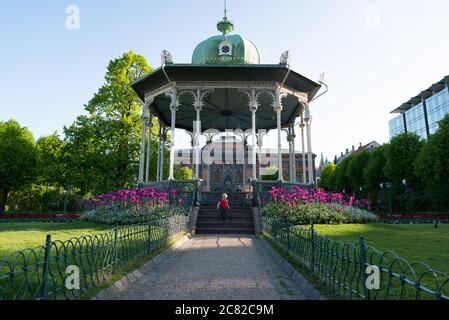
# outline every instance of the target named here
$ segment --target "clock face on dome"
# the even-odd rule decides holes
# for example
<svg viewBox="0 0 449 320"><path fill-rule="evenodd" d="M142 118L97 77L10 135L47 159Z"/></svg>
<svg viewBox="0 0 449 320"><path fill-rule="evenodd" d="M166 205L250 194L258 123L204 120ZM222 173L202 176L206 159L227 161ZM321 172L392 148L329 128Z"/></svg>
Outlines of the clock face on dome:
<svg viewBox="0 0 449 320"><path fill-rule="evenodd" d="M231 56L232 54L232 43L230 41L224 40L226 41L221 42L219 46L219 55L227 55Z"/></svg>

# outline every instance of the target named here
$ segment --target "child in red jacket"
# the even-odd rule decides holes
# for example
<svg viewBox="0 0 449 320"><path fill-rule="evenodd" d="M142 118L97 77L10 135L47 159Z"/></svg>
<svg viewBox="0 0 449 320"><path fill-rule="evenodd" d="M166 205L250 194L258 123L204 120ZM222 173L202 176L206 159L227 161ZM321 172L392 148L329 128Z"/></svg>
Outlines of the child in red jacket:
<svg viewBox="0 0 449 320"><path fill-rule="evenodd" d="M222 221L226 221L228 218L228 211L230 208L227 198L229 198L225 192L222 196L222 199L218 202L217 206L217 210L219 210L220 214L220 220Z"/></svg>

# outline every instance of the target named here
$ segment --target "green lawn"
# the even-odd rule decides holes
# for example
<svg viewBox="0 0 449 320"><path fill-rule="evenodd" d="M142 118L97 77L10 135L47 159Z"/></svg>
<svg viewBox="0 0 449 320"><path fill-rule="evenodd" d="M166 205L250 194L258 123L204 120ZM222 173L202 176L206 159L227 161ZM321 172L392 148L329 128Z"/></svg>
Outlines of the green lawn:
<svg viewBox="0 0 449 320"><path fill-rule="evenodd" d="M317 225L316 230L321 234L340 241L347 242L358 243L358 239L359 235L363 235L367 244L381 251L392 251L411 262L424 262L437 270L445 272L449 274L449 225L440 225L436 230L432 224L411 225L370 224L364 225L358 224L356 225Z"/></svg>
<svg viewBox="0 0 449 320"><path fill-rule="evenodd" d="M97 234L113 228L112 226L98 224L82 221L76 221L78 222L66 223L8 223L0 224L0 259L15 251L39 246L45 243L47 234L52 234L52 240L67 240L71 238L79 236Z"/></svg>

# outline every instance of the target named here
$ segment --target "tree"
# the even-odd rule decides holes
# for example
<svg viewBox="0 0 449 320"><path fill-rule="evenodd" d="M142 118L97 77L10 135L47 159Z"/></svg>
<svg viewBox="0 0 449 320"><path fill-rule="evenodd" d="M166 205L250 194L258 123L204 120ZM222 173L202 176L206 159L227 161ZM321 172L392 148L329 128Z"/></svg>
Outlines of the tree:
<svg viewBox="0 0 449 320"><path fill-rule="evenodd" d="M368 196L370 200L373 204L377 203L377 197L381 189L380 185L386 181L384 172L384 168L386 163L385 151L387 147L386 145L377 148L371 151L371 156L364 170L364 183L366 187Z"/></svg>
<svg viewBox="0 0 449 320"><path fill-rule="evenodd" d="M111 61L108 66L104 84L85 107L88 115L79 116L75 122L69 127L64 128L66 146L64 152L64 158L67 165L67 172L66 181L81 189L84 193L90 192L95 194L102 193L121 188L129 188L135 186L138 169L141 133L141 113L142 103L131 87L131 78L136 79L152 70L143 57L132 52L128 52L119 58ZM153 126L154 133L159 129Z"/></svg>
<svg viewBox="0 0 449 320"><path fill-rule="evenodd" d="M321 188L330 191L334 190L334 186L336 177L335 174L336 166L334 163L330 163L324 167L320 175L319 186Z"/></svg>
<svg viewBox="0 0 449 320"><path fill-rule="evenodd" d="M405 133L392 138L385 151L386 161L384 171L386 178L392 183L391 196L393 200L393 209L397 211L410 211L419 210L425 200L419 193L421 185L415 173L415 162L420 153L424 143L417 134ZM402 184L405 179L407 187Z"/></svg>
<svg viewBox="0 0 449 320"><path fill-rule="evenodd" d="M192 180L193 178L193 176L192 169L188 167L183 167L179 168L176 168L174 174L175 179L178 180L184 181L187 180Z"/></svg>
<svg viewBox="0 0 449 320"><path fill-rule="evenodd" d="M423 147L415 163L415 172L418 178L424 183L431 194L430 201L436 203L438 209L449 204L448 193L449 195L449 115L447 115L439 123L439 128L436 133L429 137L428 141Z"/></svg>
<svg viewBox="0 0 449 320"><path fill-rule="evenodd" d="M415 134L409 133L404 133L392 138L388 146L385 151L386 161L384 171L387 178L397 186L402 186L402 182L405 178L408 186L413 187L417 186L420 183L414 171L416 159L417 159L424 144L420 137Z"/></svg>
<svg viewBox="0 0 449 320"><path fill-rule="evenodd" d="M268 168L264 168L264 173L261 177L263 181L277 181L279 178L279 171L277 166L276 165L272 165Z"/></svg>
<svg viewBox="0 0 449 320"><path fill-rule="evenodd" d="M351 190L359 196L366 195L366 187L364 179L364 170L368 163L370 158L370 151L365 150L355 154L351 156L352 158L348 165L347 172L348 177L348 181L351 187Z"/></svg>
<svg viewBox="0 0 449 320"><path fill-rule="evenodd" d="M11 120L7 122L0 122L0 215L4 215L7 200L10 192L18 189L31 182L35 177L36 172L35 168L37 163L37 153L34 139L32 133L26 128L20 126L18 122Z"/></svg>
<svg viewBox="0 0 449 320"><path fill-rule="evenodd" d="M335 171L335 183L334 187L335 191L348 193L352 192L348 177L348 168L349 164L353 157L349 156L338 164Z"/></svg>
<svg viewBox="0 0 449 320"><path fill-rule="evenodd" d="M47 136L39 138L36 144L38 152L38 181L35 182L41 183L47 185L62 185L64 182L64 167L62 161L62 154L64 146L64 142L60 139L56 132L54 134Z"/></svg>

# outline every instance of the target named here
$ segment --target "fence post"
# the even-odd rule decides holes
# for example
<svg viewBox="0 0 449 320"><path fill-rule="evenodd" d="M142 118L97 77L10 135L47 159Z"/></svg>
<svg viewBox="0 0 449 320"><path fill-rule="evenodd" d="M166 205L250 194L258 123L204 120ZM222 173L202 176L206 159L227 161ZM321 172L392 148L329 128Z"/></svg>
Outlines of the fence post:
<svg viewBox="0 0 449 320"><path fill-rule="evenodd" d="M365 245L364 238L363 236L359 236L360 256L360 269L362 281L363 281L364 295L365 300L370 300L370 293L366 285L367 275L365 271L366 269L366 249Z"/></svg>
<svg viewBox="0 0 449 320"><path fill-rule="evenodd" d="M43 266L43 272L41 288L41 299L44 300L48 300L48 280L49 270L51 251L51 235L47 235L46 237L45 250Z"/></svg>
<svg viewBox="0 0 449 320"><path fill-rule="evenodd" d="M287 234L287 254L291 253L290 252L290 237L291 227L292 226L288 225Z"/></svg>
<svg viewBox="0 0 449 320"><path fill-rule="evenodd" d="M148 225L148 245L149 251L151 254L152 248L151 232L151 220L149 220Z"/></svg>
<svg viewBox="0 0 449 320"><path fill-rule="evenodd" d="M113 270L117 268L118 254L117 244L118 242L118 232L119 228L118 223L117 223L114 228L114 257Z"/></svg>
<svg viewBox="0 0 449 320"><path fill-rule="evenodd" d="M311 223L311 238L310 236L311 242L311 256L312 273L315 273L315 236L314 225L315 224Z"/></svg>

